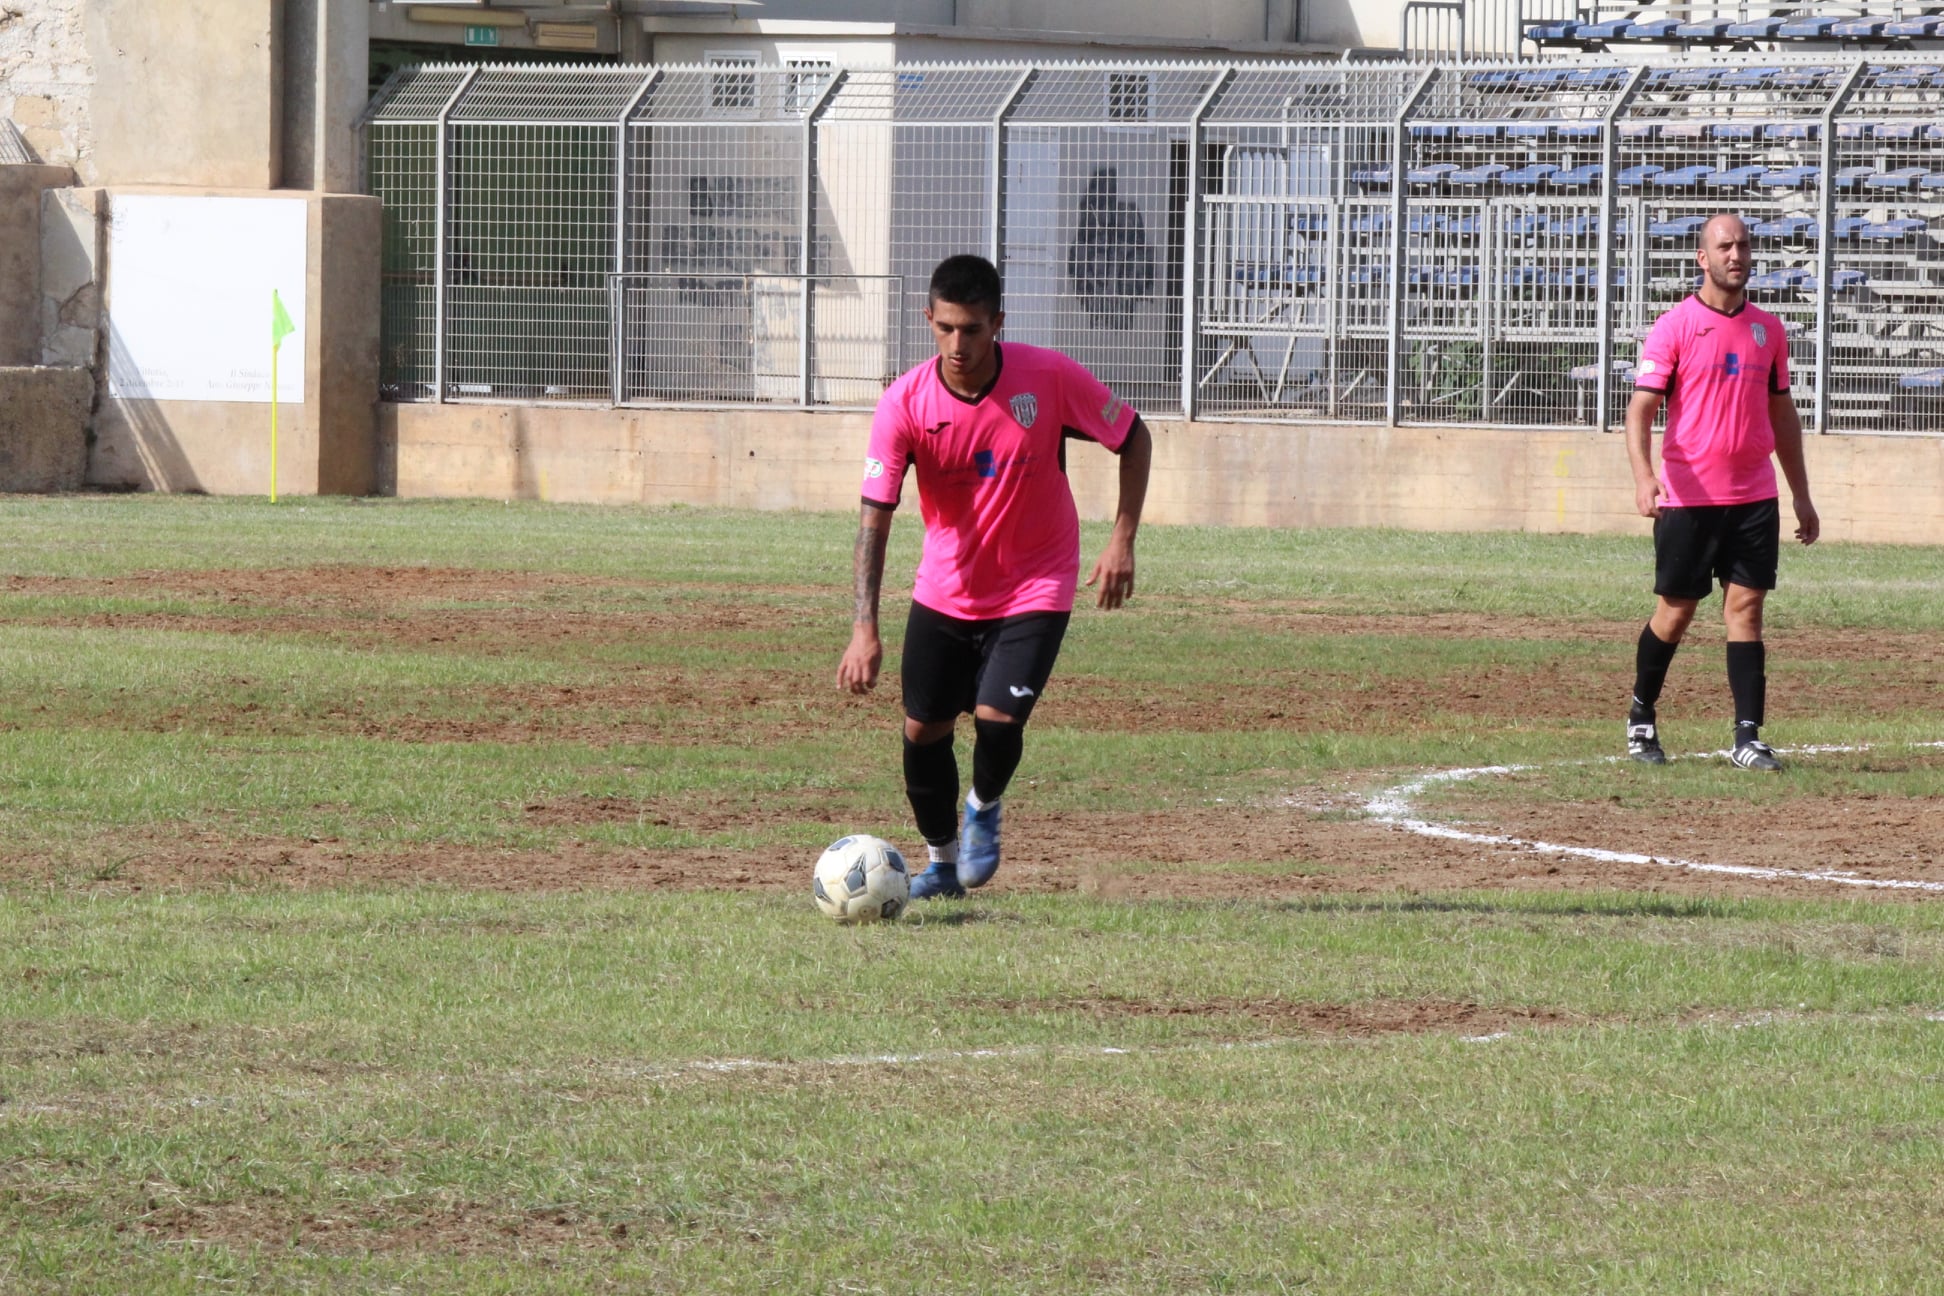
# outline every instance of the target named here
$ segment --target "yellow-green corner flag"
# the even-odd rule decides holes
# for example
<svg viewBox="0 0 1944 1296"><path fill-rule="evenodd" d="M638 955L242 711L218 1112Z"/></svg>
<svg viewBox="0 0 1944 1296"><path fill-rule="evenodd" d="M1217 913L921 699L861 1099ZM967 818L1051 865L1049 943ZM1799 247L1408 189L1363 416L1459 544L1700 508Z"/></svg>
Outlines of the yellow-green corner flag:
<svg viewBox="0 0 1944 1296"><path fill-rule="evenodd" d="M295 331L295 326L284 306L278 292L273 288L271 334L272 338L270 452L270 501L274 503L277 498L277 411L278 357L282 340Z"/></svg>

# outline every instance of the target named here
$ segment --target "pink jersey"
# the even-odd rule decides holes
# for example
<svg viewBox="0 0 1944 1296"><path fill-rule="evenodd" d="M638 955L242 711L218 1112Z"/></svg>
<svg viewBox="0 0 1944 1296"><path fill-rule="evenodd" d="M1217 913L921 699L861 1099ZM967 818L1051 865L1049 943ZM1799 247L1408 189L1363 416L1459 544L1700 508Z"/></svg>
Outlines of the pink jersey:
<svg viewBox="0 0 1944 1296"><path fill-rule="evenodd" d="M920 604L964 620L986 620L1035 611L1071 611L1078 579L1080 526L1064 463L1066 437L1084 437L1118 453L1137 415L1084 367L1057 351L1016 343L998 344L999 371L988 391L976 401L961 397L945 386L935 358L906 372L887 389L875 411L862 488L864 500L895 507L907 469L915 464L926 537L913 595Z"/></svg>
<svg viewBox="0 0 1944 1296"><path fill-rule="evenodd" d="M1776 444L1769 410L1770 396L1789 390L1788 347L1783 321L1747 302L1733 314L1722 313L1692 296L1659 317L1644 343L1636 373L1636 388L1667 395L1661 474L1665 503L1679 507L1737 504L1776 498L1778 491L1771 456Z"/></svg>

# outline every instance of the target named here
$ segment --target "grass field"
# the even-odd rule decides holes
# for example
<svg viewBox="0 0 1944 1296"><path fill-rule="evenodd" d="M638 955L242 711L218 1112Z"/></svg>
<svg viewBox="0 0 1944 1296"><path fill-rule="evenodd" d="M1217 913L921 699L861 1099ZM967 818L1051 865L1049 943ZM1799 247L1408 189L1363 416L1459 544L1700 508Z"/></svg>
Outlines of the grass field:
<svg viewBox="0 0 1944 1296"><path fill-rule="evenodd" d="M128 497L3 500L0 510L0 1291L1793 1292L1944 1292L1944 889L1871 890L1791 875L1944 884L1944 675L1944 552L1832 544L1789 553L1771 616L1771 740L1796 751L1787 775L1758 778L1704 756L1728 735L1718 625L1678 656L1662 716L1675 763L1658 771L1611 762L1647 596L1643 540L1148 529L1134 607L1078 614L1008 807L1007 862L993 888L875 930L832 927L807 902L808 864L832 836L861 829L913 846L897 772L895 675L868 700L831 685L848 624L851 517L462 504ZM1417 813L1479 831L1787 871L1777 878L1622 865L1412 836L1371 820L1371 798L1436 769L1526 766L1422 790ZM910 517L895 529L888 587L904 590L918 540Z"/></svg>

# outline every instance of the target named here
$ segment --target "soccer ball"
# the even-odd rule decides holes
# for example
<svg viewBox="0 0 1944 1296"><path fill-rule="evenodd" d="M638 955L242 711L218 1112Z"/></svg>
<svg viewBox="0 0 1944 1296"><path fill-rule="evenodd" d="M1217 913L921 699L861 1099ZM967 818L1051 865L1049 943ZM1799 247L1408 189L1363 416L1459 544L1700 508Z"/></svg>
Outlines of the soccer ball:
<svg viewBox="0 0 1944 1296"><path fill-rule="evenodd" d="M904 856L890 843L869 835L851 835L834 842L819 858L813 872L813 898L823 914L845 924L896 920L908 904L910 885Z"/></svg>

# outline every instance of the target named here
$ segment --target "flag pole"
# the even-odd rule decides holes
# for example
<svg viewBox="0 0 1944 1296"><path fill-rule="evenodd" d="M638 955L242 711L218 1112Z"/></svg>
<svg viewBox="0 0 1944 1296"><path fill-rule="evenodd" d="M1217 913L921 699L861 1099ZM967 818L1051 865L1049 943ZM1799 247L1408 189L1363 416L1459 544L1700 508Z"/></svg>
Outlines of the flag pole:
<svg viewBox="0 0 1944 1296"><path fill-rule="evenodd" d="M278 374L278 355L280 347L273 342L271 373L272 383L270 421L270 464L269 501L274 504L277 500L278 398L277 394Z"/></svg>

